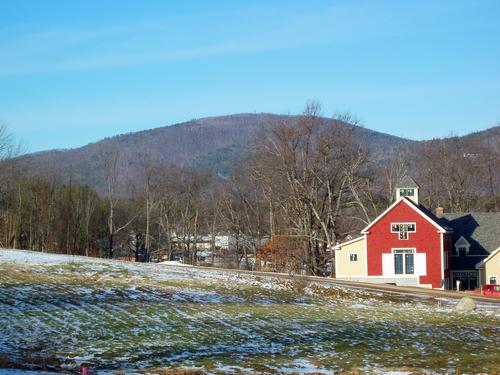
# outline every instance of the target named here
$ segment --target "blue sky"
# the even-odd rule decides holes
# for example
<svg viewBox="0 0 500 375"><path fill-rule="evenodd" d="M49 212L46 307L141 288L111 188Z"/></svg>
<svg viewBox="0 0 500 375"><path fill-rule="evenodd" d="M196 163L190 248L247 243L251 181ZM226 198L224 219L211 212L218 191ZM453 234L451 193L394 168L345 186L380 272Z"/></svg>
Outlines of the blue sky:
<svg viewBox="0 0 500 375"><path fill-rule="evenodd" d="M5 1L0 2L0 120L30 151L81 146L108 136L151 128L207 116L247 112L300 113L308 99L321 101L325 117L348 110L361 119L367 128L414 139L425 139L480 130L500 124L500 0L403 1L123 1Z"/></svg>

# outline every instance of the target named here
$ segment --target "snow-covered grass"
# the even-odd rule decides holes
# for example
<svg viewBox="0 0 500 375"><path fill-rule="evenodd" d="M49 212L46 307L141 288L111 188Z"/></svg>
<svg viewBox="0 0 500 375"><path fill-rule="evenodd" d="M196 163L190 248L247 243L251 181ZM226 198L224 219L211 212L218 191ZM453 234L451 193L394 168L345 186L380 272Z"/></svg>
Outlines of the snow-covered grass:
<svg viewBox="0 0 500 375"><path fill-rule="evenodd" d="M442 299L407 297L319 284L280 280L263 277L164 265L140 264L0 249L0 368L11 367L35 370L75 370L85 366L105 373L116 371L155 373L167 368L201 368L208 372L252 373L257 372L329 372L356 369L378 372L494 372L500 371L500 310L484 306L469 315L453 311L454 302Z"/></svg>

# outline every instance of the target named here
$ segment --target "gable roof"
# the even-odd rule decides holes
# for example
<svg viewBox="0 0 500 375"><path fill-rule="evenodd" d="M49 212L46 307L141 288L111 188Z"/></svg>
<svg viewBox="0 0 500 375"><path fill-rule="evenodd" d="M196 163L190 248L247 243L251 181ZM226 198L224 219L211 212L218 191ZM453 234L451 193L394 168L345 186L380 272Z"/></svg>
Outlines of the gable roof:
<svg viewBox="0 0 500 375"><path fill-rule="evenodd" d="M453 232L453 228L451 226L447 225L447 221L442 218L437 217L434 212L429 209L423 205L415 203L413 200L409 199L410 203L414 205L428 217L448 232Z"/></svg>
<svg viewBox="0 0 500 375"><path fill-rule="evenodd" d="M457 246L463 246L470 247L470 243L462 236L460 236L460 238L456 241L454 245Z"/></svg>
<svg viewBox="0 0 500 375"><path fill-rule="evenodd" d="M488 255L497 249L500 245L500 212L470 212L466 213L446 213L443 218L446 222L446 225L452 228L454 232L453 239L453 245L463 236L470 245L470 249L469 254L478 255Z"/></svg>
<svg viewBox="0 0 500 375"><path fill-rule="evenodd" d="M451 229L441 225L441 222L438 218L422 205L418 205L410 199L406 197L402 197L397 200L390 206L381 214L366 227L360 233L367 234L369 229L377 222L388 213L397 205L401 202L404 202L412 208L425 219L430 223L437 228L438 231L444 233L451 232Z"/></svg>
<svg viewBox="0 0 500 375"><path fill-rule="evenodd" d="M396 186L396 189L401 188L419 188L419 185L409 176L408 175L404 175L400 180Z"/></svg>
<svg viewBox="0 0 500 375"><path fill-rule="evenodd" d="M475 266L477 270L479 268L491 259L497 254L500 252L500 247L499 247L491 253L488 257L484 259Z"/></svg>
<svg viewBox="0 0 500 375"><path fill-rule="evenodd" d="M347 241L343 243L340 243L334 246L333 245L333 250L340 250L341 248L342 247L359 241L364 239L365 237L363 236L361 236L354 239Z"/></svg>

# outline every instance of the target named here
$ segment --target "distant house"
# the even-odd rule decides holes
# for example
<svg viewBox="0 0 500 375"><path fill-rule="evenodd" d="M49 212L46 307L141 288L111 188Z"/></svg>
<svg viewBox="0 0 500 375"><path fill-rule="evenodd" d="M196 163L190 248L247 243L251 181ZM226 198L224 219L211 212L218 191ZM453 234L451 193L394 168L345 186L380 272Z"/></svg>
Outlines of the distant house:
<svg viewBox="0 0 500 375"><path fill-rule="evenodd" d="M453 244L450 261L450 275L451 285L456 286L456 281L459 281L463 289L474 289L489 282L484 277L482 281L477 267L482 262L487 260L500 245L500 212L471 212L469 213L444 213L442 217L443 222L448 226L453 229L452 242ZM488 260L489 271L493 266L494 260L492 258ZM500 263L496 262L496 271L497 276L500 272ZM498 282L499 278L494 279Z"/></svg>
<svg viewBox="0 0 500 375"><path fill-rule="evenodd" d="M171 260L175 260L184 261L185 253L188 243L192 250L196 246L196 251L197 262L220 267L233 268L247 268L252 267L255 263L255 258L253 257L254 249L257 245L260 245L270 240L266 237L258 238L242 235L221 234L211 235L188 236L184 237L178 236L175 232L171 236L171 247L175 250Z"/></svg>
<svg viewBox="0 0 500 375"><path fill-rule="evenodd" d="M480 284L498 284L500 280L500 247L494 251L486 258L477 264L476 267L479 273Z"/></svg>
<svg viewBox="0 0 500 375"><path fill-rule="evenodd" d="M344 279L443 289L455 287L459 280L461 289L474 289L486 281L487 273L481 280L478 270L485 269L494 251L500 244L500 213L466 213L444 214L443 209L437 208L435 214L419 203L419 187L411 177L405 176L396 187L396 201L361 232L362 236L340 244L335 247L335 272L337 278Z"/></svg>

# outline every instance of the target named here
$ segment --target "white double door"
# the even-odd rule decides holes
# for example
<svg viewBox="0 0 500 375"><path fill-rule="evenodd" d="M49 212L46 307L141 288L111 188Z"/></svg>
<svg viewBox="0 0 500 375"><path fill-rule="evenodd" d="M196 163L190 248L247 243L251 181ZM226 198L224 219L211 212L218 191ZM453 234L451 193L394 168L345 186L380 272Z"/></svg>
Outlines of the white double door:
<svg viewBox="0 0 500 375"><path fill-rule="evenodd" d="M394 249L392 253L382 254L382 270L383 276L392 277L407 277L426 276L426 253L417 253L413 250L403 249Z"/></svg>

